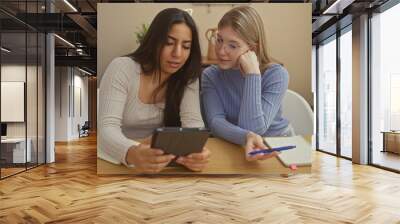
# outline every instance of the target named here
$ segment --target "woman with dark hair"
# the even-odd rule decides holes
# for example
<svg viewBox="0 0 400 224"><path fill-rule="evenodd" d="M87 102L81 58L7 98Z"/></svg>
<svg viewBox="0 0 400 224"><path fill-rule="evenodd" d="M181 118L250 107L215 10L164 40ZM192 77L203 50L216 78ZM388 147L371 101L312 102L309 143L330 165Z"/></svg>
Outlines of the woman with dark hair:
<svg viewBox="0 0 400 224"><path fill-rule="evenodd" d="M185 11L174 8L168 8L158 13L152 22L142 42L136 51L129 55L116 58L109 64L101 81L100 88L99 123L99 156L118 163L122 163L129 167L134 167L144 173L158 173L175 157L171 155L165 155L161 149L154 149L149 146L147 141L140 143L138 139L150 139L154 129L165 126L180 127L204 127L200 111L199 98L199 78L201 66L201 54L197 28L191 16ZM194 171L200 171L206 166L210 152L205 147L201 153L195 153L179 158L175 161Z"/></svg>

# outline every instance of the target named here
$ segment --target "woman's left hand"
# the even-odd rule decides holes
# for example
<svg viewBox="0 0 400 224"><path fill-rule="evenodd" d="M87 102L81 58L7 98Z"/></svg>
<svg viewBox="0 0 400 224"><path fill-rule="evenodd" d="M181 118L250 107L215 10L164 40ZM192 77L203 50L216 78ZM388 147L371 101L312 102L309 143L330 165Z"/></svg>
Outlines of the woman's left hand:
<svg viewBox="0 0 400 224"><path fill-rule="evenodd" d="M178 163L184 166L193 171L197 171L197 172L201 171L205 168L208 163L208 159L209 159L211 153L210 152L207 148L204 147L201 153L193 153L186 156L179 157L176 161Z"/></svg>
<svg viewBox="0 0 400 224"><path fill-rule="evenodd" d="M238 61L239 67L243 75L256 74L261 74L259 67L259 62L257 56L254 51L248 50L248 51L244 53L240 56Z"/></svg>

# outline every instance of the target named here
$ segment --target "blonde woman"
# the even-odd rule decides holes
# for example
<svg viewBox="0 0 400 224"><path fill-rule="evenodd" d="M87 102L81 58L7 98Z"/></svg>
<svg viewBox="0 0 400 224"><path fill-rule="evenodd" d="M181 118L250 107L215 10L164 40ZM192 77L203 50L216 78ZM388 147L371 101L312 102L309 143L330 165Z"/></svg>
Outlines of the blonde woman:
<svg viewBox="0 0 400 224"><path fill-rule="evenodd" d="M249 152L266 147L263 142L262 136L289 136L294 134L288 120L282 117L281 103L288 86L289 77L286 69L280 63L274 63L268 55L263 22L255 9L247 6L240 6L232 9L225 14L219 22L216 46L216 52L219 66L211 66L204 70L202 76L202 98L206 122L213 134L236 144L245 145L246 160L263 160L277 155L276 153L258 154L250 157Z"/></svg>

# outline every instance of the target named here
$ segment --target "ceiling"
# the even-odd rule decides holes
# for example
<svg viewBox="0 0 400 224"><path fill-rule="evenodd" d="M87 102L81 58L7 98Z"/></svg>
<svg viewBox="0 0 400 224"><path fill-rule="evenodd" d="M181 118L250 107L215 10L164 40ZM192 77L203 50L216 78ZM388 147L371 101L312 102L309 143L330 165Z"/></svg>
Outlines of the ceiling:
<svg viewBox="0 0 400 224"><path fill-rule="evenodd" d="M27 48L25 51L25 41L24 35L26 27L28 31L51 32L55 32L60 38L55 38L56 65L80 66L94 73L96 72L97 36L97 3L105 3L107 2L118 3L179 2L205 2L210 3L233 2L232 0L228 1L223 0L213 1L191 1L177 0L173 1L161 0L70 0L47 0L47 9L45 0L1 0L0 5L0 25L2 32L2 46L6 46L13 49L13 53L15 57L28 53L28 59L30 53L34 53L37 45L36 41L30 42L33 35L29 35ZM247 2L294 3L298 3L311 2L313 14L312 20L313 28L313 42L317 40L325 35L329 35L328 30L339 20L346 16L352 16L366 9L375 7L382 4L387 0L341 0L337 7L329 7L334 4L334 0L271 0L267 1L257 0L248 1L236 0L235 3ZM334 8L327 14L322 13L328 8ZM61 39L67 40L70 44L67 43ZM53 12L49 13L51 8Z"/></svg>

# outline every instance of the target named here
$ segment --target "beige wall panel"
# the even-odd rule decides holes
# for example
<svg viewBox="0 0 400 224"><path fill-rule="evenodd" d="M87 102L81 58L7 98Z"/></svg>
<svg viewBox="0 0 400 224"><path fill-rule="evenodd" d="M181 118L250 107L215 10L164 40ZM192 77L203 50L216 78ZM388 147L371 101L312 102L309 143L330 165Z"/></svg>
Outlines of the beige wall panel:
<svg viewBox="0 0 400 224"><path fill-rule="evenodd" d="M222 15L234 6L237 6L241 4L207 4L203 3L167 4L155 4L103 3L98 5L98 61L98 78L99 82L104 71L113 58L130 53L137 48L135 33L143 23L150 24L155 15L161 10L168 7L175 7L183 9L191 8L194 11L192 15L198 27L199 31L202 52L203 56L207 54L207 41L204 34L207 29L212 27L216 27L218 22ZM312 103L311 80L311 9L311 4L280 4L254 3L249 5L257 10L263 19L267 35L267 42L271 56L284 63L290 74L290 79L289 88L301 94L310 104Z"/></svg>

